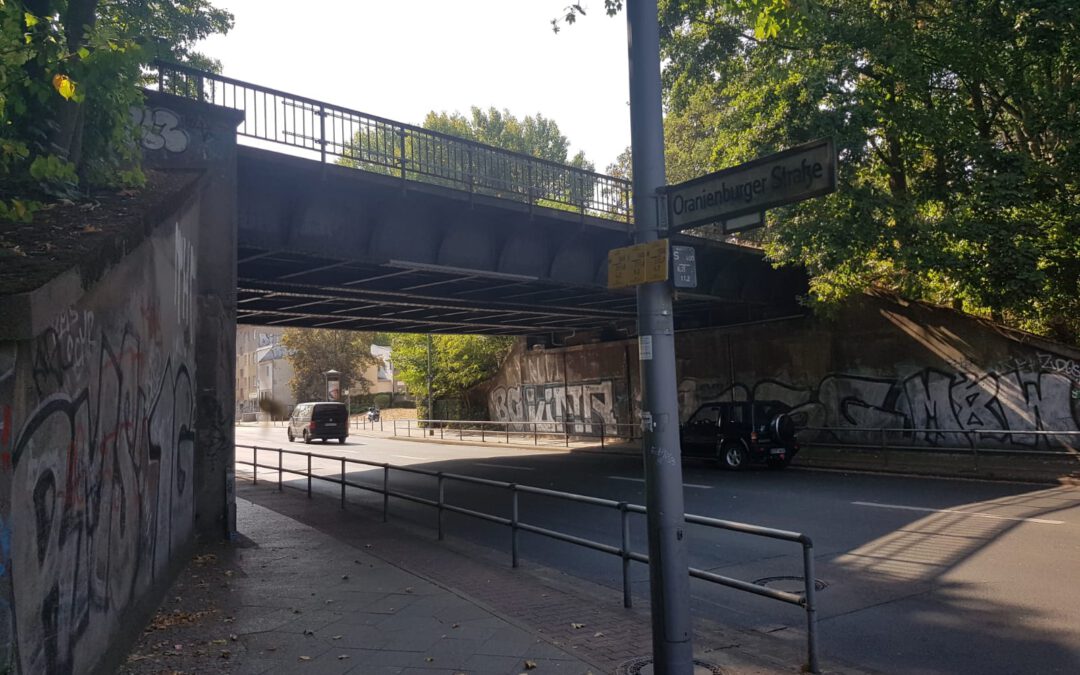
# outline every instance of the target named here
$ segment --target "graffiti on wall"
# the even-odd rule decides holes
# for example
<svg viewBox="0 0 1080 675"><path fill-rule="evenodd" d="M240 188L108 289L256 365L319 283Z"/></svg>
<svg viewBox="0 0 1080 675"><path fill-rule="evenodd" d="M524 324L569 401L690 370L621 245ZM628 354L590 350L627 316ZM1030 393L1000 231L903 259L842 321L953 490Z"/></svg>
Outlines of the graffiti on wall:
<svg viewBox="0 0 1080 675"><path fill-rule="evenodd" d="M92 311L77 311L72 309L61 313L45 331L34 347L33 368L33 376L36 393L40 396L54 388L63 387L66 381L84 376L87 368L86 354L93 352L95 316Z"/></svg>
<svg viewBox="0 0 1080 675"><path fill-rule="evenodd" d="M977 430L981 439L993 439L1001 444L1029 448L1066 444L1066 437L1018 433L1034 431L1080 431L1080 403L1077 382L1056 369L1030 369L1026 363L1024 367L978 375L927 368L899 379L843 374L828 375L811 388L770 379L732 385L714 380L684 379L679 385L680 407L684 420L703 402L715 400L779 400L791 406L800 426L835 429L911 429L909 440L936 446L963 446L973 444ZM844 440L872 441L876 434L841 431Z"/></svg>
<svg viewBox="0 0 1080 675"><path fill-rule="evenodd" d="M567 430L571 433L587 435L597 435L614 432L616 423L616 403L611 380L566 385L562 383L534 384L495 387L489 394L489 408L495 421L523 423L511 425L511 431L532 431L534 427L540 433L562 433Z"/></svg>
<svg viewBox="0 0 1080 675"><path fill-rule="evenodd" d="M140 131L140 141L142 146L149 150L165 150L172 153L182 153L186 151L190 142L190 138L187 131L183 129L179 115L173 111L166 108L154 108L133 106L130 110L133 123Z"/></svg>
<svg viewBox="0 0 1080 675"><path fill-rule="evenodd" d="M27 525L16 530L11 547L11 575L17 586L15 616L17 639L22 672L69 673L79 671L79 646L94 626L103 631L167 566L170 554L190 536L194 514L193 475L195 396L189 367L168 357L151 373L140 339L130 325L111 341L103 332L85 345L97 344L88 375L44 396L26 419L13 446L12 520ZM47 332L36 345L47 353L54 353L52 333ZM88 654L96 654L100 644L84 645ZM76 358L91 359L85 352Z"/></svg>
<svg viewBox="0 0 1080 675"><path fill-rule="evenodd" d="M194 305L196 266L195 248L191 241L185 237L178 222L175 227L175 302L180 326L185 340L189 342L192 338L192 323Z"/></svg>

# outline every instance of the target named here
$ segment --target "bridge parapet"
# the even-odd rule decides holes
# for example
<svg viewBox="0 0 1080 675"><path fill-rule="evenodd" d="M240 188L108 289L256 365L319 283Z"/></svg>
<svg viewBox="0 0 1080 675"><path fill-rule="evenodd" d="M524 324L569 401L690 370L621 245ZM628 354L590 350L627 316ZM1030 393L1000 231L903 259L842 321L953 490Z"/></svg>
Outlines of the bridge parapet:
<svg viewBox="0 0 1080 675"><path fill-rule="evenodd" d="M253 145L300 155L325 163L332 163L418 182L427 183L538 206L565 210L608 220L631 222L629 181L498 148L327 103L176 64L158 62L158 91L243 111L246 117L236 133L253 141Z"/></svg>

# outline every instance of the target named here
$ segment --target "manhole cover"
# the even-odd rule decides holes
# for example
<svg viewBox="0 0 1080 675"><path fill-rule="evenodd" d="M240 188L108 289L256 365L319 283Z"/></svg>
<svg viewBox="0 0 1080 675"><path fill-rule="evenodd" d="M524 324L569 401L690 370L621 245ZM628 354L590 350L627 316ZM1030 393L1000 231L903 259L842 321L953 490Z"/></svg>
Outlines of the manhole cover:
<svg viewBox="0 0 1080 675"><path fill-rule="evenodd" d="M619 665L616 671L616 675L653 675L654 671L653 657L649 656L636 658ZM724 671L718 666L697 660L695 660L693 673L696 675L724 675Z"/></svg>
<svg viewBox="0 0 1080 675"><path fill-rule="evenodd" d="M802 594L805 592L805 578L800 576L773 576L755 580L753 584L791 593ZM815 578L814 585L816 591L821 591L828 587L828 583Z"/></svg>

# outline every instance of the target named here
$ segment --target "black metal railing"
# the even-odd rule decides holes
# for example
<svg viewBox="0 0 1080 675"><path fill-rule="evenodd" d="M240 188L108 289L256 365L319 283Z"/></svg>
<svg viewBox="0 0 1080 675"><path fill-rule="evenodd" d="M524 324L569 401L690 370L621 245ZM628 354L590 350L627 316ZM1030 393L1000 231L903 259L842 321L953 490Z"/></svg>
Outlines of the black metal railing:
<svg viewBox="0 0 1080 675"><path fill-rule="evenodd" d="M802 427L797 433L800 443L807 448L817 447L832 449L877 450L885 452L897 450L930 453L969 454L977 471L980 455L1000 455L1058 457L1080 457L1080 431L1015 430L983 429L966 430L962 429L883 427Z"/></svg>
<svg viewBox="0 0 1080 675"><path fill-rule="evenodd" d="M246 117L237 129L240 136L295 148L310 158L411 181L445 186L477 195L485 195L607 219L631 222L630 182L618 178L498 148L300 96L176 64L157 62L157 84L159 91L243 111Z"/></svg>
<svg viewBox="0 0 1080 675"><path fill-rule="evenodd" d="M510 528L511 565L515 568L519 565L519 532L527 532L621 558L623 603L628 608L632 606L630 562L649 564L649 556L632 550L630 514L648 514L644 506L584 495L452 473L315 453L237 444L236 464L252 467L252 482L258 484L260 468L276 475L279 492L285 488L284 476L288 474L306 478L305 491L310 499L313 494L313 479L340 485L340 507L346 509L347 487L382 495L382 521L389 521L390 497L437 509L437 538L442 541L445 536L444 514L448 512L483 520ZM695 568L688 568L691 577L800 607L805 611L807 626L807 669L813 673L820 673L817 631L815 563L812 538L801 533L689 514L684 514L685 523L799 544L802 549L804 591L800 593L779 590ZM523 494L616 510L620 515L620 542L618 546L529 523L520 518L520 499ZM446 497L446 484L452 482L502 489L509 493L509 518L449 503ZM436 499L431 499L391 488L391 471L435 478ZM350 465L380 469L381 485L366 484L347 479ZM314 459L331 465L330 473L315 473ZM259 452L276 455L276 464L259 463ZM285 465L285 457L303 459L290 466ZM241 449L251 451L250 461L241 458Z"/></svg>
<svg viewBox="0 0 1080 675"><path fill-rule="evenodd" d="M383 432L388 425L394 436L438 436L441 441L448 437L453 440L466 441L517 443L547 446L553 442L568 448L571 442L598 442L600 447L638 439L641 435L640 424L606 422L597 420L567 419L548 421L441 420L419 419L391 420L387 426L380 422L370 423L366 420L354 420L355 428L367 430L369 424Z"/></svg>

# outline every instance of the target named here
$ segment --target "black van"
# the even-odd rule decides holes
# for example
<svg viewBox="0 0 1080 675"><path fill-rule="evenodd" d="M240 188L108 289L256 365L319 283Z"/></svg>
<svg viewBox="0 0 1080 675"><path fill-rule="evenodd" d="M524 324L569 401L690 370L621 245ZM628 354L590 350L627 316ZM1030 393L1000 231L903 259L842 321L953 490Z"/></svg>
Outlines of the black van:
<svg viewBox="0 0 1080 675"><path fill-rule="evenodd" d="M336 438L343 445L348 435L348 412L345 404L338 402L309 402L298 404L290 417L287 429L288 440L292 442L297 438L302 438L305 443L311 443L314 439L318 438L325 442L329 439Z"/></svg>

